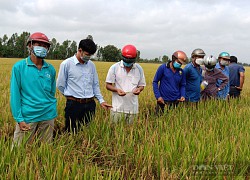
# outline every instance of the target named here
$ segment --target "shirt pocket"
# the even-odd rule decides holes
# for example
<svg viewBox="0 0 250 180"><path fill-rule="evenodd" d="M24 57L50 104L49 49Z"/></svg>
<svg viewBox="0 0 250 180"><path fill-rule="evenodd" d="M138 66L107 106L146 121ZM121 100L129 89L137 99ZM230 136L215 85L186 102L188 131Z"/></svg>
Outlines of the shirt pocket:
<svg viewBox="0 0 250 180"><path fill-rule="evenodd" d="M45 77L43 79L43 86L45 91L51 92L51 87L52 85L51 78Z"/></svg>
<svg viewBox="0 0 250 180"><path fill-rule="evenodd" d="M92 86L94 78L94 74L92 73L83 73L83 80L84 84L89 86L90 84Z"/></svg>

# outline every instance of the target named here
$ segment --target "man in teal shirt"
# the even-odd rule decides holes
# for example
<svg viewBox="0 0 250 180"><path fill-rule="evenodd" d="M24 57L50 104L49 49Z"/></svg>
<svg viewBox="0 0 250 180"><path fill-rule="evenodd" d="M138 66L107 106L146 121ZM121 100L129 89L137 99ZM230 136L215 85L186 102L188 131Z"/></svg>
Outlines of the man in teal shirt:
<svg viewBox="0 0 250 180"><path fill-rule="evenodd" d="M56 90L56 84L55 80L56 72L53 66L45 61L44 59L50 46L49 40L45 34L38 32L32 34L29 38L27 44L30 54L30 56L18 62L13 66L12 71L11 82L11 86L10 90L11 96L10 102L12 114L16 122L16 128L14 134L14 143L19 145L27 134L27 142L30 143L36 135L42 142L51 142L53 137L54 120L57 116L55 92Z"/></svg>

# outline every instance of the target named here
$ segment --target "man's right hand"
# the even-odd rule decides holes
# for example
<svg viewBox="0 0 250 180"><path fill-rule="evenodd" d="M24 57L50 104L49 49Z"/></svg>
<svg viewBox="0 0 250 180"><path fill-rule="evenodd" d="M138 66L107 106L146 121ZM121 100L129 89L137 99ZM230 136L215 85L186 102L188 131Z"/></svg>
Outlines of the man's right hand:
<svg viewBox="0 0 250 180"><path fill-rule="evenodd" d="M27 131L31 129L30 126L31 125L26 124L24 121L19 123L19 127L21 131Z"/></svg>
<svg viewBox="0 0 250 180"><path fill-rule="evenodd" d="M157 99L157 103L161 104L165 104L163 99L164 98L160 97Z"/></svg>
<svg viewBox="0 0 250 180"><path fill-rule="evenodd" d="M243 88L239 87L236 86L234 87L240 91L242 91L242 89Z"/></svg>

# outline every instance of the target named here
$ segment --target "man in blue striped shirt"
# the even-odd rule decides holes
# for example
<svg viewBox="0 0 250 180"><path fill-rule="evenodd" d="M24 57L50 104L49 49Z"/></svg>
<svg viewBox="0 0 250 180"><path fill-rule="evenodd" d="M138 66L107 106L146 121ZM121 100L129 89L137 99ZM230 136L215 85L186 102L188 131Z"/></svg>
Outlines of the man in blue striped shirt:
<svg viewBox="0 0 250 180"><path fill-rule="evenodd" d="M100 91L98 75L96 69L95 65L90 59L91 55L93 55L96 51L96 44L90 39L85 39L80 41L77 53L73 56L65 60L61 63L60 68L58 75L57 82L57 87L60 92L65 96L67 100L65 110L65 130L69 132L72 131L76 134L81 127L81 126L89 123L95 114L96 104L93 98L97 98L102 108L107 109L111 108L111 105L107 104L104 100L102 95Z"/></svg>
<svg viewBox="0 0 250 180"><path fill-rule="evenodd" d="M14 143L19 145L24 139L27 139L27 143L31 143L34 137L38 136L39 140L46 142L51 142L53 137L54 120L57 116L55 92L56 90L56 84L55 80L56 72L53 66L45 61L44 59L50 46L49 40L45 34L39 32L35 32L29 37L27 45L29 49L30 56L18 62L13 66L12 71L10 92L11 94L10 102L12 114L16 122L17 122L16 127L14 134ZM27 136L26 138L23 137Z"/></svg>

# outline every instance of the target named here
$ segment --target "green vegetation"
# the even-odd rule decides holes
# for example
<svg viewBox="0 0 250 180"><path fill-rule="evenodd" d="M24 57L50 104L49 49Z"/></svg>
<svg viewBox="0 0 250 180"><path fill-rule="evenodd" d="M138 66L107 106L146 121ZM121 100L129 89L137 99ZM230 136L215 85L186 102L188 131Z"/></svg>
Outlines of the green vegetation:
<svg viewBox="0 0 250 180"><path fill-rule="evenodd" d="M176 110L172 110L160 117L155 116L154 112L155 100L152 89L152 79L159 64L141 64L145 72L147 86L139 97L140 105L139 119L131 125L121 123L114 125L109 122L109 112L104 111L98 106L95 118L88 127L84 127L78 135L71 135L62 133L64 122L64 114L65 98L57 92L58 106L58 117L56 121L54 144L43 144L35 143L26 147L11 148L15 123L10 112L9 101L9 84L12 64L18 59L0 59L1 70L0 75L0 90L1 94L0 103L1 112L0 117L0 175L1 179L126 179L244 179L250 176L250 137L249 133L250 125L250 112L249 108L250 96L250 80L246 78L241 100L230 100L230 102L218 101L201 102L198 109L181 104ZM105 80L108 69L112 63L104 62L95 62L99 76L101 91L107 102L111 103L111 93L105 89ZM58 71L60 61L50 61ZM246 77L248 77L250 68L246 68Z"/></svg>

